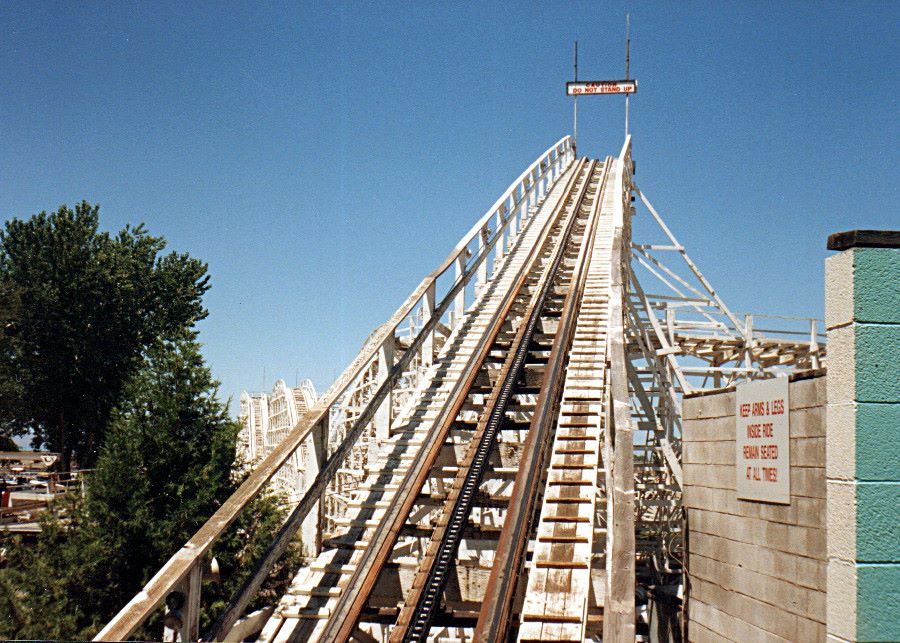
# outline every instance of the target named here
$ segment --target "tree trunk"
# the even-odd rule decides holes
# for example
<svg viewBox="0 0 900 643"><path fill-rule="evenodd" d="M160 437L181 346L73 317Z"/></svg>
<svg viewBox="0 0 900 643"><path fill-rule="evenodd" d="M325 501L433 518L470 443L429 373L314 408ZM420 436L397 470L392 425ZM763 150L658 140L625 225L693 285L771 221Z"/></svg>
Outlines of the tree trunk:
<svg viewBox="0 0 900 643"><path fill-rule="evenodd" d="M92 469L96 464L96 455L94 451L94 444L95 432L94 430L88 429L85 436L85 448L81 458L79 458L78 465L82 467L86 466Z"/></svg>
<svg viewBox="0 0 900 643"><path fill-rule="evenodd" d="M58 415L58 422L57 426L58 434L58 441L60 449L61 467L61 471L66 472L70 472L71 468L71 463L72 449L68 442L65 429L65 421L64 412L60 411Z"/></svg>

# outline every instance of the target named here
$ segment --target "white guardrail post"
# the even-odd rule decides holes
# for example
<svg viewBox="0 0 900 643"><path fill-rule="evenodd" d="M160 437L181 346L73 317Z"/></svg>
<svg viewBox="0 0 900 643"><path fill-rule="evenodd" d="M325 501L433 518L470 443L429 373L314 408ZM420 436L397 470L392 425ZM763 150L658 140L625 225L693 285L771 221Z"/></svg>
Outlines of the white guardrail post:
<svg viewBox="0 0 900 643"><path fill-rule="evenodd" d="M458 328L462 321L466 307L466 297L465 286L458 291L455 299L452 324L453 328ZM457 283L462 282L465 272L465 268L468 252L468 250L464 248L460 254L454 259L455 273L455 280Z"/></svg>
<svg viewBox="0 0 900 643"><path fill-rule="evenodd" d="M427 331L421 351L420 365L427 368L433 363L434 357L434 329ZM432 318L435 310L435 296L436 290L435 285L433 282L428 288L422 298L423 322Z"/></svg>
<svg viewBox="0 0 900 643"><path fill-rule="evenodd" d="M378 364L376 382L379 387L387 381L389 374L395 363L395 338L392 333L382 342L378 355ZM393 393L389 391L384 400L378 408L375 417L375 436L378 441L388 440L392 417Z"/></svg>

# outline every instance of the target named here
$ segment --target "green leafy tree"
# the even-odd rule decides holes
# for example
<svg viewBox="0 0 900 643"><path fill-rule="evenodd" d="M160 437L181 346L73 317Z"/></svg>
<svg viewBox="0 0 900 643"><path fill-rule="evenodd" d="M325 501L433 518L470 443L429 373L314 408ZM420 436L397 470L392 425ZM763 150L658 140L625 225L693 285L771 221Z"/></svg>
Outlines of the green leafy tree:
<svg viewBox="0 0 900 643"><path fill-rule="evenodd" d="M204 364L196 341L190 337L178 341L161 343L148 350L143 367L125 384L122 401L112 414L108 434L84 497L66 509L67 520L49 519L33 550L12 545L9 564L0 573L0 635L12 638L87 638L94 635L151 577L235 489L239 481L232 475L238 424L230 420L216 393L217 385ZM202 626L206 627L250 571L284 518L275 498L267 495L251 505L213 549L223 577L221 583L204 582ZM296 567L299 554L293 549L265 586L259 601L269 600L285 586ZM143 633L149 638L159 638L161 625L154 623Z"/></svg>
<svg viewBox="0 0 900 643"><path fill-rule="evenodd" d="M207 265L182 253L161 254L166 244L163 238L150 236L143 227L127 227L114 236L99 230L99 207L83 202L72 209L62 205L55 213L42 212L27 220L11 219L0 234L0 300L14 303L0 313L7 318L0 326L0 391L16 402L9 408L0 407L0 426L6 435L33 434L33 445L62 453L62 465L67 468L73 454L82 468L94 465L112 409L121 397L123 387L140 363L143 352L156 342L187 337L193 324L207 315L201 299L208 287Z"/></svg>
<svg viewBox="0 0 900 643"><path fill-rule="evenodd" d="M34 547L24 544L18 539L3 542L6 553L5 567L0 570L0 637L11 639L37 639L64 640L90 637L90 625L99 621L95 606L103 602L109 586L110 556L116 553L108 548L110 543L99 536L96 526L88 521L81 498L71 497L61 501L65 506L57 508L65 513L65 521L55 517L45 517L42 521L42 530Z"/></svg>
<svg viewBox="0 0 900 643"><path fill-rule="evenodd" d="M3 446L3 450L10 450L10 446L13 442L12 437L19 433L17 419L22 416L22 390L18 375L13 368L17 346L14 333L20 310L18 289L5 288L0 279L0 442Z"/></svg>

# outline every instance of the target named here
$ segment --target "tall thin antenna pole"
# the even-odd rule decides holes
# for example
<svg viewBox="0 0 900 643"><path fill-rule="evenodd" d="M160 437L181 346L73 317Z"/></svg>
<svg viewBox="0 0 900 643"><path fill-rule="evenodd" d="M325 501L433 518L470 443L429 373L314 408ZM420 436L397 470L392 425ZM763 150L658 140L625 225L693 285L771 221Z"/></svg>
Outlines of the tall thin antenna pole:
<svg viewBox="0 0 900 643"><path fill-rule="evenodd" d="M577 94L573 98L573 150L575 153L576 158L577 156ZM578 78L578 43L576 39L574 42L574 78L573 80L577 82Z"/></svg>
<svg viewBox="0 0 900 643"><path fill-rule="evenodd" d="M630 14L626 14L626 45L625 68L625 80L630 80ZM626 94L625 103L625 133L626 139L629 134L629 94Z"/></svg>

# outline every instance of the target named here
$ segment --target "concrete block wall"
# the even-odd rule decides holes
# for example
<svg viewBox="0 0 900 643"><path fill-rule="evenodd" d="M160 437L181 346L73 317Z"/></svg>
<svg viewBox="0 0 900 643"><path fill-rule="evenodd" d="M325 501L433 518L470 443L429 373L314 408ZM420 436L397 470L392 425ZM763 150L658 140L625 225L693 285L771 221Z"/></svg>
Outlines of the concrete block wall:
<svg viewBox="0 0 900 643"><path fill-rule="evenodd" d="M828 336L827 489L828 515L827 628L829 641L900 641L900 232L852 231L831 236L828 247L839 252L826 259L826 327Z"/></svg>
<svg viewBox="0 0 900 643"><path fill-rule="evenodd" d="M683 404L683 500L687 515L687 573L686 600L689 641L823 641L826 633L826 540L825 419L826 385L823 370L793 377L789 392L791 503L785 506L736 499L735 449L735 389L684 397Z"/></svg>

